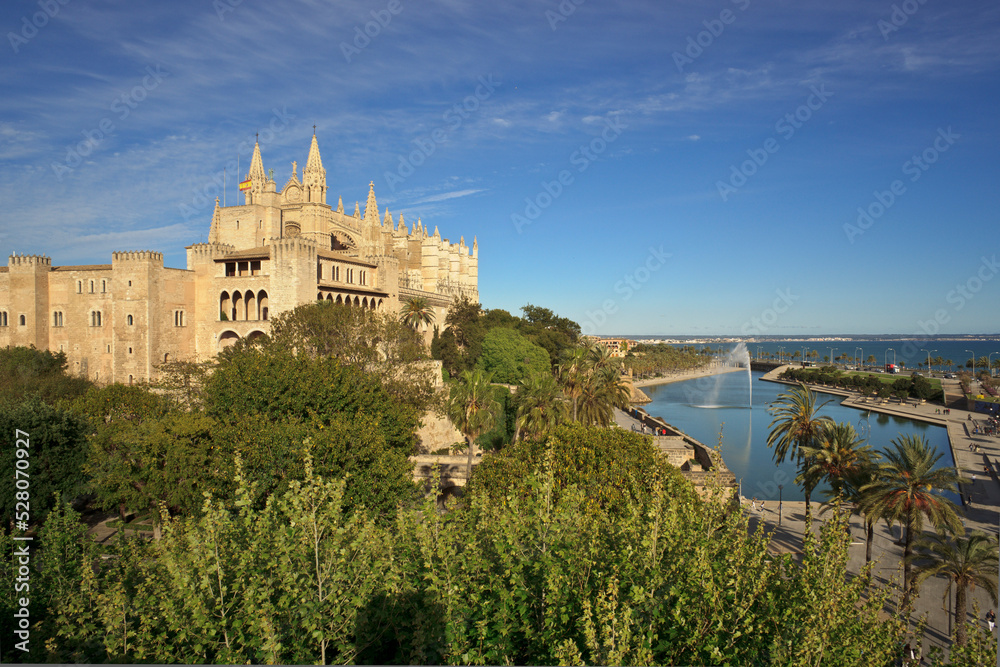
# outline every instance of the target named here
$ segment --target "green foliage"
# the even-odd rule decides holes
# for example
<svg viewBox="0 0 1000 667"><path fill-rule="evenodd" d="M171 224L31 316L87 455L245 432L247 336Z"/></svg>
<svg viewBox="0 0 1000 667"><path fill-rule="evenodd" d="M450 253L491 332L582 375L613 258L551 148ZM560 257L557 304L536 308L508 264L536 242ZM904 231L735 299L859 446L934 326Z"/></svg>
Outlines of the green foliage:
<svg viewBox="0 0 1000 667"><path fill-rule="evenodd" d="M538 440L544 440L555 427L569 420L570 413L569 404L562 392L555 378L549 373L528 376L518 388L512 402L516 415L515 429L516 439L522 438Z"/></svg>
<svg viewBox="0 0 1000 667"><path fill-rule="evenodd" d="M548 354L550 368L557 364L566 350L577 345L580 329L579 325L571 320L555 315L551 310L528 304L521 309L525 316L520 318L504 310L498 309L483 311L480 305L462 297L455 300L451 306L446 321L447 328L438 334L436 342L432 341L432 354L434 359L440 359L450 375L455 376L476 366L483 351L483 344L487 335L494 330L515 330L521 334L531 343L545 350Z"/></svg>
<svg viewBox="0 0 1000 667"><path fill-rule="evenodd" d="M151 392L146 386L135 386L117 383L101 387L92 387L70 405L74 413L89 420L95 430L106 425L123 423L140 424L146 421L160 418L167 414L175 405L167 397Z"/></svg>
<svg viewBox="0 0 1000 667"><path fill-rule="evenodd" d="M49 650L30 654L35 661L82 660L90 662L480 664L722 664L855 665L890 664L904 634L902 621L878 617L890 589L868 589L864 576L846 580L847 537L842 518L831 518L819 538L808 537L800 566L790 557L769 554L767 534L750 531L747 517L721 498L702 502L642 436L567 425L544 454L525 457L533 463L507 488L472 485L463 505L443 515L429 498L421 511L399 510L388 527L346 508L347 482L317 476L307 455L304 475L257 509L255 485L236 468L235 493L227 502L208 496L197 516L166 518L161 541L150 544L122 539L101 559L66 512L53 520L41 544L47 574L37 579L36 631ZM615 498L596 487L618 484ZM632 463L615 467L614 456Z"/></svg>
<svg viewBox="0 0 1000 667"><path fill-rule="evenodd" d="M493 428L485 432L476 439L476 444L482 451L497 451L511 442L514 436L516 425L516 409L513 395L505 386L492 386L493 398L500 407Z"/></svg>
<svg viewBox="0 0 1000 667"><path fill-rule="evenodd" d="M24 493L20 500L29 505L28 513L32 523L42 520L52 506L53 493L60 492L66 499L72 499L85 492L86 480L83 468L87 450L86 436L87 426L85 421L67 411L44 403L38 395L16 402L8 398L0 401L0 430L8 439L0 454L0 465L5 472L0 478L0 523L7 530L15 518L15 510L24 513L24 506L17 510L18 492ZM30 485L27 490L16 488L16 460L26 460L28 468L22 468ZM15 447L14 435L17 428L29 434L29 448Z"/></svg>
<svg viewBox="0 0 1000 667"><path fill-rule="evenodd" d="M498 388L491 385L491 375L478 369L474 371L463 371L460 377L451 387L447 404L448 416L471 445L482 435L491 431L502 422L505 407L497 400ZM473 452L473 446L468 446L470 471Z"/></svg>
<svg viewBox="0 0 1000 667"><path fill-rule="evenodd" d="M366 309L321 301L300 306L273 319L271 338L261 345L265 353L292 353L312 358L335 358L340 365L351 367L377 380L394 400L412 407L418 413L425 411L434 401L434 379L429 367L421 335L395 317Z"/></svg>
<svg viewBox="0 0 1000 667"><path fill-rule="evenodd" d="M33 394L37 394L41 400L50 404L62 400L71 400L86 391L92 384L88 379L67 374L67 362L65 353L37 349L33 347L9 347L0 349L0 400L11 400L16 401Z"/></svg>
<svg viewBox="0 0 1000 667"><path fill-rule="evenodd" d="M495 502L502 503L508 495L524 493L523 484L529 475L550 467L553 472L555 497L564 489L574 486L582 490L594 506L619 511L644 499L658 480L670 480L671 491L683 495L690 490L674 467L669 465L655 449L650 438L630 431L583 426L578 424L564 424L555 428L547 441L527 440L518 442L499 453L487 456L477 468L470 486L486 494Z"/></svg>
<svg viewBox="0 0 1000 667"><path fill-rule="evenodd" d="M150 386L168 395L175 404L184 409L191 410L204 408L205 398L204 389L205 383L215 366L215 360L203 362L175 361L161 364L156 367L160 377Z"/></svg>
<svg viewBox="0 0 1000 667"><path fill-rule="evenodd" d="M345 509L351 511L364 509L381 518L393 515L399 503L413 497L412 465L407 450L390 447L376 420L364 415L352 419L340 414L325 424L295 420L272 422L260 414L220 424L213 435L213 442L228 470L234 470L240 461L244 475L254 487L254 507L262 508L269 496L285 493L292 481L305 479L305 459L309 456L315 474L326 479L346 479ZM232 498L235 491L229 483L215 491L216 498Z"/></svg>
<svg viewBox="0 0 1000 667"><path fill-rule="evenodd" d="M275 423L295 418L305 421L329 425L337 415L351 416L366 415L377 423L389 446L410 453L414 445L417 416L414 408L393 399L374 377L330 357L311 358L273 347L267 349L249 348L223 360L206 385L208 413L222 421L238 420L255 414Z"/></svg>
<svg viewBox="0 0 1000 667"><path fill-rule="evenodd" d="M493 375L493 381L502 384L518 384L530 374L546 373L550 372L550 360L548 352L543 348L533 343L516 330L505 328L494 328L487 333L482 343L482 353L477 362L476 366Z"/></svg>
<svg viewBox="0 0 1000 667"><path fill-rule="evenodd" d="M160 417L136 422L127 421L111 423L101 428L90 438L90 448L85 469L90 476L99 505L106 509L156 510L162 502L173 512L189 514L200 507L203 492L215 489L222 483L228 473L223 460L213 450L212 435L216 425L215 420L202 414L174 412Z"/></svg>
<svg viewBox="0 0 1000 667"><path fill-rule="evenodd" d="M915 535L922 532L924 518L928 519L938 529L947 528L958 534L964 533L957 506L941 492L957 490L959 479L956 469L949 467L934 468L944 453L939 453L921 436L901 435L892 441L893 447L884 452L884 461L880 463L876 479L861 489L865 494L862 509L869 517L904 524L903 572L904 576L904 593L902 607L906 608L913 591L912 557Z"/></svg>

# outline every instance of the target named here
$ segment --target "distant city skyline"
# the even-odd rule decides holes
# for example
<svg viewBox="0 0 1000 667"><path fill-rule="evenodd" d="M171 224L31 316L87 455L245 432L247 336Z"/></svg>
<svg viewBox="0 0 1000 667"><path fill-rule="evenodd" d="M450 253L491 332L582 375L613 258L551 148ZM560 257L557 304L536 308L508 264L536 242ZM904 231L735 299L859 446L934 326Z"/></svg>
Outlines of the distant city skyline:
<svg viewBox="0 0 1000 667"><path fill-rule="evenodd" d="M363 207L372 180L381 210L438 228L443 238L478 237L480 297L485 308L517 309L529 303L549 308L594 334L752 336L995 334L1000 328L997 244L1000 129L997 125L1000 6L983 1L798 3L787 6L748 0L608 5L580 0L514 0L499 5L458 0L262 4L237 0L116 5L16 0L0 7L5 56L0 61L0 202L0 252L51 255L54 265L107 263L112 250L158 249L171 267L185 267L184 246L206 239L215 198L233 206L256 137L280 187L304 163L314 127L327 171L328 202Z"/></svg>

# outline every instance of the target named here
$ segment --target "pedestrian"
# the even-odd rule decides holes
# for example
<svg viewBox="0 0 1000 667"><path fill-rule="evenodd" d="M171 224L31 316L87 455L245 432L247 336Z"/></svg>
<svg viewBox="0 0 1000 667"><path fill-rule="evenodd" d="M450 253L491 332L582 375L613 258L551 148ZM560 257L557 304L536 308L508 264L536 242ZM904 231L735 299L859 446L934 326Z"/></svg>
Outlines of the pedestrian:
<svg viewBox="0 0 1000 667"><path fill-rule="evenodd" d="M992 633L996 624L996 616L994 610L990 609L986 615L986 619L990 632Z"/></svg>

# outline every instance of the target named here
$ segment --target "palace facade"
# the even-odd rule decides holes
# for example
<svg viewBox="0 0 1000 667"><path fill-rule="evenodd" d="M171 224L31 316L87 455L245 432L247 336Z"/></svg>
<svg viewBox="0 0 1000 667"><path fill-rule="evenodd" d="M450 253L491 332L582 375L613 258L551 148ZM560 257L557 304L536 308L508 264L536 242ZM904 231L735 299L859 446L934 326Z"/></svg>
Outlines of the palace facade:
<svg viewBox="0 0 1000 667"><path fill-rule="evenodd" d="M434 310L435 322L443 324L453 299L464 296L478 303L478 244L443 240L436 227L432 234L419 221L409 230L401 214L396 222L388 211L381 217L371 182L363 217L356 202L352 215L345 212L341 198L335 208L327 203L326 175L314 133L301 179L294 161L291 176L280 190L264 168L259 145L255 145L249 172L242 186L244 204L221 208L216 200L207 242L187 246L187 269L165 268L162 253L151 251L113 251L109 265L54 266L47 255L10 255L7 267L0 267L0 346L29 346L67 353L70 370L98 382L141 382L156 376L158 364L175 360L204 361L238 340L268 334L272 316L319 299L396 314L408 299L422 296Z"/></svg>

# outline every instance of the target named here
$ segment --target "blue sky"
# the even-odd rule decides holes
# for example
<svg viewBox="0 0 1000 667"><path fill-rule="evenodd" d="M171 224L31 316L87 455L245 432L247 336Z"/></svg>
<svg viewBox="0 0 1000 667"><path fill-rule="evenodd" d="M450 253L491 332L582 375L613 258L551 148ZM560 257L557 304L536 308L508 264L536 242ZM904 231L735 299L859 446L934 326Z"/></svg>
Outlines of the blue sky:
<svg viewBox="0 0 1000 667"><path fill-rule="evenodd" d="M284 184L294 159L304 165L314 123L327 174L330 201L364 202L372 180L381 209L439 228L443 237L480 240L480 296L485 307L516 311L527 302L547 306L600 334L992 333L1000 331L998 241L1000 6L993 2L923 0L822 2L739 0L609 3L595 0L298 2L215 0L164 3L69 0L17 1L0 6L0 251L49 254L57 265L109 262L112 249L161 249L168 265L184 267L184 246L205 239L220 175L227 168L229 204L236 198L232 162L247 170L254 133L260 132L264 164Z"/></svg>

